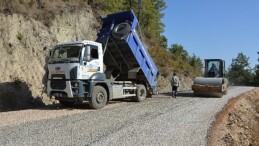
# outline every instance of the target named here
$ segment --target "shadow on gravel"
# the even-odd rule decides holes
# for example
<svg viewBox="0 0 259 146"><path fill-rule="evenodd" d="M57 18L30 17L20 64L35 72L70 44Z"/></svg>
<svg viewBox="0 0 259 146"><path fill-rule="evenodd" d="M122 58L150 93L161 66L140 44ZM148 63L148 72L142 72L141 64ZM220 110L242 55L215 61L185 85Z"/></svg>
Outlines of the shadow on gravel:
<svg viewBox="0 0 259 146"><path fill-rule="evenodd" d="M192 92L188 91L189 92L178 92L178 96L183 97L195 97L195 96Z"/></svg>
<svg viewBox="0 0 259 146"><path fill-rule="evenodd" d="M16 111L29 109L46 110L52 110L65 109L69 110L78 109L91 109L88 103L77 103L73 105L69 106L64 106L60 104L57 104L47 105L43 102L42 97L33 97L30 89L30 85L27 82L23 81L17 77L12 77L12 82L6 82L0 83L0 112ZM130 99L117 99L109 102L109 105L113 104L129 102L134 102ZM44 76L42 81L44 84L46 76L45 78ZM47 91L43 91L41 92L45 92ZM47 89L42 89L45 90Z"/></svg>
<svg viewBox="0 0 259 146"><path fill-rule="evenodd" d="M183 97L196 98L219 98L214 96L202 95L198 96L194 94L195 93L188 91L190 92L182 92L178 93L178 96Z"/></svg>
<svg viewBox="0 0 259 146"><path fill-rule="evenodd" d="M192 92L188 91L187 92L183 91L179 91L177 95L179 97L194 97L195 96ZM172 92L166 92L164 93L160 93L160 95L169 96L171 97L172 96Z"/></svg>
<svg viewBox="0 0 259 146"><path fill-rule="evenodd" d="M218 97L213 96L209 96L203 95L199 96L193 95L195 94L191 91L179 91L177 95L177 97L181 98L179 97L190 98L220 98ZM160 95L169 96L171 97L172 96L172 92L166 92L164 93L160 93Z"/></svg>
<svg viewBox="0 0 259 146"><path fill-rule="evenodd" d="M34 109L41 110L65 110L63 109L68 110L73 110L80 109L84 110L84 109L88 110L86 109L91 109L89 105L89 104L84 103L82 104L76 104L69 106L64 106L60 104L47 105L36 108Z"/></svg>
<svg viewBox="0 0 259 146"><path fill-rule="evenodd" d="M20 110L29 109L33 108L36 106L40 106L45 105L42 101L40 97L33 98L29 86L26 82L20 80L19 78L15 77L13 78L13 82L8 82L0 83L0 112L4 112Z"/></svg>
<svg viewBox="0 0 259 146"><path fill-rule="evenodd" d="M85 110L95 110L93 109L89 106L88 102L83 102L85 103L76 103L70 106L65 106L58 103L51 105L47 105L36 108L34 109L41 110L65 110L63 109L68 110L78 110L76 109ZM111 105L120 103L131 102L135 102L130 99L114 99L116 100L108 101L110 102L106 105Z"/></svg>

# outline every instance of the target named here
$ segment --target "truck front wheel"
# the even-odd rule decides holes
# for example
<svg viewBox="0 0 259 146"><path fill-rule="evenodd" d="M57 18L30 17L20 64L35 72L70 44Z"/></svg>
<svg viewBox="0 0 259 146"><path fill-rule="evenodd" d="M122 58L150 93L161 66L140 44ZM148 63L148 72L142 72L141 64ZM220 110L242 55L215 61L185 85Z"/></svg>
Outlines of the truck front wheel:
<svg viewBox="0 0 259 146"><path fill-rule="evenodd" d="M147 93L146 89L144 85L137 85L136 96L134 97L134 101L140 102L145 100L147 95Z"/></svg>
<svg viewBox="0 0 259 146"><path fill-rule="evenodd" d="M95 86L93 90L92 96L89 101L89 104L91 108L96 109L100 109L104 107L106 105L107 101L107 93L105 89L101 86Z"/></svg>

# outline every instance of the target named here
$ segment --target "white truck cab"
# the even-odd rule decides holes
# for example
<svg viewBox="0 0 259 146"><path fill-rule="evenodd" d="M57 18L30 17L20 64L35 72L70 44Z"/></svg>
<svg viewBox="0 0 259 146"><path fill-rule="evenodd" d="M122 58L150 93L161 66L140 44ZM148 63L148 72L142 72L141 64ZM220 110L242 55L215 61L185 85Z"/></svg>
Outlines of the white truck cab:
<svg viewBox="0 0 259 146"><path fill-rule="evenodd" d="M48 69L54 79L58 79L60 77L55 77L55 75L65 75L66 80L67 79L89 79L94 73L99 72L103 73L103 56L102 45L99 43L91 41L85 41L79 42L60 44L57 45L51 52L49 58L49 64ZM76 68L77 70L75 74L71 74L71 69L73 69Z"/></svg>
<svg viewBox="0 0 259 146"><path fill-rule="evenodd" d="M78 88L81 80L89 80L99 78L101 78L101 80L105 80L103 69L103 54L102 45L96 42L84 40L85 41L79 42L68 43L60 44L56 45L50 52L48 64L48 76L47 91L48 95L52 96L53 95L58 98L73 97L79 97L84 96L84 93L79 93L80 90Z"/></svg>

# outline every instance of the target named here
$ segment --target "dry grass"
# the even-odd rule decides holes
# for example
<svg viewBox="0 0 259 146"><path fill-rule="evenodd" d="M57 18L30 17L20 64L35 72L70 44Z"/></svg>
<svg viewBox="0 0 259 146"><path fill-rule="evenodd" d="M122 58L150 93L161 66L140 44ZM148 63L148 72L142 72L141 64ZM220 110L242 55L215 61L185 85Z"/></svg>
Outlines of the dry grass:
<svg viewBox="0 0 259 146"><path fill-rule="evenodd" d="M50 27L52 25L52 21L55 17L58 14L62 14L64 10L73 11L77 9L81 9L87 6L89 0L1 0L0 3L0 12L1 12L8 15L9 14L17 13L43 22L46 26Z"/></svg>
<svg viewBox="0 0 259 146"><path fill-rule="evenodd" d="M256 107L256 111L259 115L259 101L258 99L255 103Z"/></svg>
<svg viewBox="0 0 259 146"><path fill-rule="evenodd" d="M184 61L180 59L174 58L174 56L165 49L161 48L149 48L150 55L151 55L155 62L155 63L159 69L161 76L166 77L172 73L173 72L177 72L186 76L194 77L195 76L199 76L200 74L191 67L188 61Z"/></svg>

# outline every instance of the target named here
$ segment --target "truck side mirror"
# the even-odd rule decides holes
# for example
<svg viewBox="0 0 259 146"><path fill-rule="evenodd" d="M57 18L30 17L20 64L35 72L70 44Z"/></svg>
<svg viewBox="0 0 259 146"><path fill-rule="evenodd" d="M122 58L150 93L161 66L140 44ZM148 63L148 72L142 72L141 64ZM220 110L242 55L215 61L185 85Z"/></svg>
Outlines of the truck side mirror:
<svg viewBox="0 0 259 146"><path fill-rule="evenodd" d="M50 58L52 56L53 52L53 50L50 50L49 53L48 57Z"/></svg>

